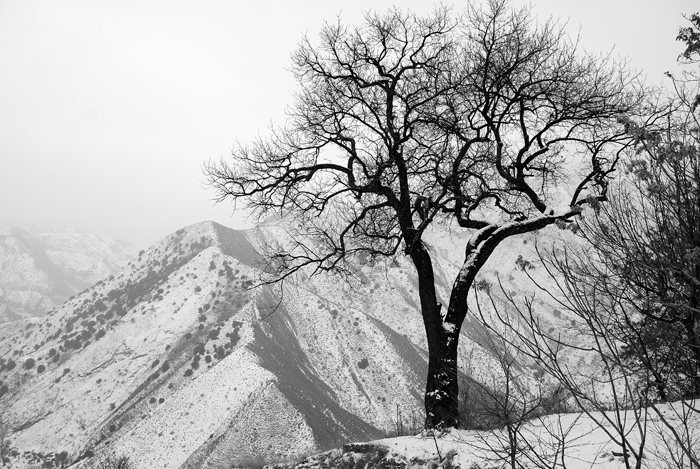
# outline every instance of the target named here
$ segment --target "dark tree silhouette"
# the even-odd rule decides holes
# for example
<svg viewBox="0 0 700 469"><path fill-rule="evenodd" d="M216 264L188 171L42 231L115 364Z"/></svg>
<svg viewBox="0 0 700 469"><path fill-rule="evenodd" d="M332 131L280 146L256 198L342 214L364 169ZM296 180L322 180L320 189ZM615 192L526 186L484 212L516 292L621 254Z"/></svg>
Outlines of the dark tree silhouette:
<svg viewBox="0 0 700 469"><path fill-rule="evenodd" d="M352 27L339 22L322 26L318 45L305 38L291 57L299 88L285 124L249 145L236 145L231 159L205 165L205 173L221 201L230 199L248 209L259 218L274 212L288 219L292 243L270 253L271 280L281 280L301 268L310 267L312 272L343 271L356 255L393 256L401 249L412 261L418 274L420 303L429 349L429 367L425 397L427 427L458 426L457 349L461 327L467 313L467 295L477 273L497 246L507 238L575 218L583 205L606 200L607 182L630 138L624 129L641 96L625 66L606 57L581 53L556 22L537 23L527 9L514 11L504 0L490 0L484 9L472 8L456 19L449 9L439 8L427 17L393 9L384 15L367 14L363 25ZM437 300L432 258L423 236L434 221L472 231L445 309Z"/></svg>

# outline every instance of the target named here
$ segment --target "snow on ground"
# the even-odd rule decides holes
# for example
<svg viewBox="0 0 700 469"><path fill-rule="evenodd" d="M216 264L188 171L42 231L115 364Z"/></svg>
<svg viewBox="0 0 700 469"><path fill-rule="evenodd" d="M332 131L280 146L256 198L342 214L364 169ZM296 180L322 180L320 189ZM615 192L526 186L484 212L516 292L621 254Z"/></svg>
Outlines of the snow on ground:
<svg viewBox="0 0 700 469"><path fill-rule="evenodd" d="M593 468L614 469L626 467L624 453L628 454L629 467L635 467L637 459L633 454L640 454L640 442L644 441L641 468L690 467L685 454L685 466L677 462L684 456L669 427L684 439L696 458L700 452L700 415L694 402L695 412L681 403L658 405L656 409L647 408L645 425L638 425L639 421L634 418L639 412L623 412L618 415L630 449L625 452L615 440L621 438L611 424L599 425L604 419L602 413L571 413L547 416L529 421L521 430L517 444L511 445L506 429L486 431L448 429L448 431L382 439L370 442L345 445L344 450L335 450L310 457L290 465L296 468L329 467L345 467L341 461L354 460L354 467L389 467L481 469L511 467L508 458L515 447L516 468L549 468L586 469ZM610 412L606 415L616 421L616 413ZM684 425L684 410L687 418Z"/></svg>
<svg viewBox="0 0 700 469"><path fill-rule="evenodd" d="M522 430L521 441L517 443L516 460L525 467L551 467L551 461L563 462L568 469L625 467L622 447L613 438L619 440L619 436L608 423L602 427L593 420L601 420L601 413L583 414L572 413L550 416L532 421ZM508 432L504 430L490 431L452 430L434 438L429 435L408 436L383 440L375 442L388 448L390 453L404 460L426 460L446 455L452 450L457 451L452 463L462 468L477 467L501 467L509 455L511 448ZM632 412L622 413L622 417L626 422L624 427L630 442L630 463L633 468L636 461L632 453L638 452L644 430L646 434L645 448L642 452L642 467L655 468L664 467L671 453L678 454L679 447L670 442L670 432L656 412L649 410L646 428L636 426ZM683 428L678 414L681 404L661 408L662 415L678 430ZM696 451L700 450L700 415L696 412L689 421L690 439L694 442ZM614 413L607 414L614 419Z"/></svg>
<svg viewBox="0 0 700 469"><path fill-rule="evenodd" d="M115 452L130 455L137 467L180 467L190 455L193 447L197 448L204 444L223 428L227 428L245 403L275 378L272 374L254 364L246 349L239 348L230 356L175 394L161 406L153 408L151 417L136 425L127 438L123 438L115 443Z"/></svg>

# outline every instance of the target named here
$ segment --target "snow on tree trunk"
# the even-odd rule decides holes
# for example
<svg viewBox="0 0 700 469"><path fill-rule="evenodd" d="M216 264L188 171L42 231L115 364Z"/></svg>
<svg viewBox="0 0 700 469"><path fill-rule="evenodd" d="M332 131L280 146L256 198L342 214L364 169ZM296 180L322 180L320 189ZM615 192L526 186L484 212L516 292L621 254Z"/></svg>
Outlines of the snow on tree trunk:
<svg viewBox="0 0 700 469"><path fill-rule="evenodd" d="M428 376L425 396L426 424L427 428L459 428L458 381L457 355L459 332L455 328L450 331L443 328L442 333L438 333L436 337L428 336L429 359Z"/></svg>

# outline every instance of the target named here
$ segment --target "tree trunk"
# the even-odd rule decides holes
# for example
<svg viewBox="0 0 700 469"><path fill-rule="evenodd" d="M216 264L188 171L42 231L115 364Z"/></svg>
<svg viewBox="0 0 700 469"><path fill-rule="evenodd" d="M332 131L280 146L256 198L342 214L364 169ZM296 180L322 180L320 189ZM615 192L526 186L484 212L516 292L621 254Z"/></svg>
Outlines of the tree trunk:
<svg viewBox="0 0 700 469"><path fill-rule="evenodd" d="M458 398L459 392L457 356L460 330L468 312L467 297L476 275L501 241L512 235L534 231L554 222L557 218L545 217L524 223L517 223L504 227L490 225L474 233L469 241L465 250L465 261L453 284L448 307L444 317L441 313L442 305L437 302L434 273L430 254L420 240L406 236L407 250L417 270L422 315L426 331L429 359L425 398L426 428L459 428L459 407Z"/></svg>
<svg viewBox="0 0 700 469"><path fill-rule="evenodd" d="M443 326L443 319L441 313L442 306L437 301L433 268L429 253L423 245L413 247L410 254L417 271L422 315L427 337L429 359L425 394L426 428L446 428L459 426L458 395L457 364L457 353L459 329L446 330Z"/></svg>
<svg viewBox="0 0 700 469"><path fill-rule="evenodd" d="M455 328L451 331L445 328L442 321L428 337L429 360L428 367L428 376L425 395L426 427L431 428L459 428L460 424L458 395L459 397L457 355L459 330Z"/></svg>
<svg viewBox="0 0 700 469"><path fill-rule="evenodd" d="M459 414L458 349L461 326L468 312L467 301L468 292L478 272L495 247L495 242L492 246L480 246L480 250L468 246L465 262L454 283L450 296L449 306L444 316L441 312L442 305L437 302L433 269L430 256L424 246L417 247L412 250L411 256L418 273L419 287L422 314L425 327L429 353L427 382L425 396L426 428L459 428L460 424Z"/></svg>

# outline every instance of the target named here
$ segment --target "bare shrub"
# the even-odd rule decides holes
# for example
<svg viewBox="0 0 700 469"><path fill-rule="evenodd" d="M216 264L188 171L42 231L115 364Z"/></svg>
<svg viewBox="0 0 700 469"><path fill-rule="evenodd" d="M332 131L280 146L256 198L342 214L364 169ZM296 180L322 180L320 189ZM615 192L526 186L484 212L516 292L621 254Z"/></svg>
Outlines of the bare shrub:
<svg viewBox="0 0 700 469"><path fill-rule="evenodd" d="M110 454L100 458L91 465L90 464L90 469L135 469L134 465L128 457L123 455L118 455Z"/></svg>

